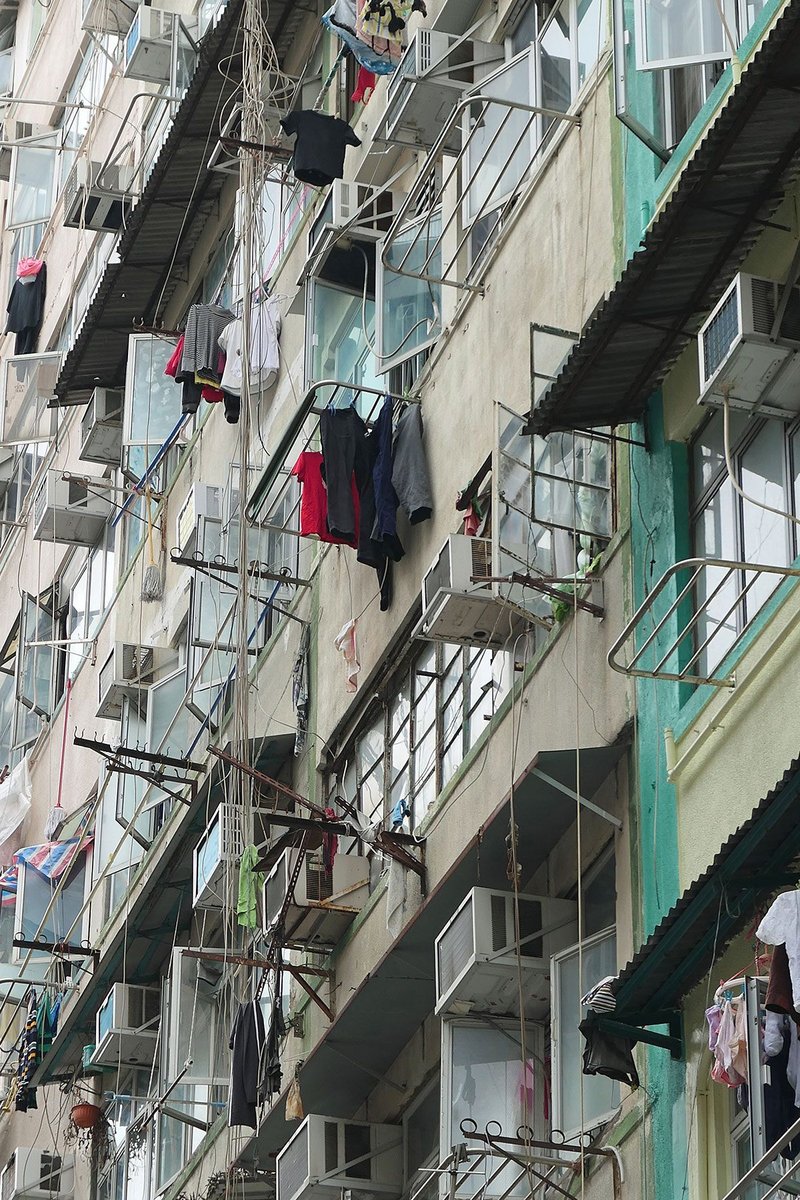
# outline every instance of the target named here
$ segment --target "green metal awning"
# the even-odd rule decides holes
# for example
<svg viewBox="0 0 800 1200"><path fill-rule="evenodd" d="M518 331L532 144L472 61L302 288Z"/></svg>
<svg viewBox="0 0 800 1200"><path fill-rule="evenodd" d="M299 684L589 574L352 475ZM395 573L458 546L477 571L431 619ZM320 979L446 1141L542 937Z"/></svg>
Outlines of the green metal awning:
<svg viewBox="0 0 800 1200"><path fill-rule="evenodd" d="M756 913L782 885L792 884L800 878L800 822L798 818L798 799L800 795L800 759L794 761L776 786L760 802L748 820L725 842L705 872L687 889L620 974L615 985L617 1008L613 1014L603 1014L603 1025L610 1029L615 1021L637 1026L665 1024L679 1012L683 999L707 974L731 941L751 923Z"/></svg>
<svg viewBox="0 0 800 1200"><path fill-rule="evenodd" d="M647 231L615 286L591 317L553 382L531 413L526 432L544 434L558 430L621 424L640 418L651 395L733 277L783 198L785 187L797 171L800 148L800 0L789 0L681 171L675 189Z"/></svg>

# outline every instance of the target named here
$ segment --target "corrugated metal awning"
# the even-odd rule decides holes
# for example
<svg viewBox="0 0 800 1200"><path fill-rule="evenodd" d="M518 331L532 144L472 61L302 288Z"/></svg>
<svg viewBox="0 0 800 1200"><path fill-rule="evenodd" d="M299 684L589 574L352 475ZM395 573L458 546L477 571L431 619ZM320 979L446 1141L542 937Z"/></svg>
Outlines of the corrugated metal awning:
<svg viewBox="0 0 800 1200"><path fill-rule="evenodd" d="M214 212L228 176L206 169L231 99L240 88L242 0L229 0L218 21L202 40L196 69L140 197L133 209L117 249L119 261L109 262L75 341L67 354L55 389L59 404L84 403L94 386L119 387L124 385L129 334L135 332L134 321L150 325L160 319L181 280L185 280L188 262L207 222ZM279 55L287 48L307 12L295 8L288 0L270 0L267 22Z"/></svg>
<svg viewBox="0 0 800 1200"><path fill-rule="evenodd" d="M800 0L789 1L684 168L675 191L649 229L609 296L601 303L526 425L526 432L547 433L556 430L619 424L641 418L647 401L728 284L764 227L760 223L774 214L788 180L797 169L800 146Z"/></svg>
<svg viewBox="0 0 800 1200"><path fill-rule="evenodd" d="M679 1008L685 995L705 977L731 941L752 922L760 907L785 883L800 879L800 870L792 866L800 851L800 823L797 818L797 806L800 793L800 759L795 760L775 787L761 801L748 819L723 845L705 872L687 889L621 973L615 985L617 1008L609 1017L635 1024L656 1024L658 1017Z"/></svg>

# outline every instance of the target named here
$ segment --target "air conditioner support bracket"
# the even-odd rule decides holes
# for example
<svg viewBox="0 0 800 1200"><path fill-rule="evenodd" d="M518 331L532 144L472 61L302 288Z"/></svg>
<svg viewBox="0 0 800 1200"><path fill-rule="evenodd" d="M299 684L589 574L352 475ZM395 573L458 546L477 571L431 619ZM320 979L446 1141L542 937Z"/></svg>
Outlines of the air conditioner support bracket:
<svg viewBox="0 0 800 1200"><path fill-rule="evenodd" d="M17 948L47 952L57 955L77 957L90 957L96 960L100 958L100 951L88 945L76 945L64 942L56 942L40 941L36 939L28 939L18 935L12 938L12 945Z"/></svg>
<svg viewBox="0 0 800 1200"><path fill-rule="evenodd" d="M216 747L209 746L210 752L254 779L281 792L315 814L314 818L305 818L279 812L270 812L270 822L290 828L305 829L319 829L342 836L356 837L363 841L363 833L353 824L344 820L333 821L326 817L324 810L279 781L258 771ZM425 868L423 863L401 845L398 837L390 831L380 831L370 845L388 855L419 875L424 887L425 879ZM417 839L413 839L413 845L421 845Z"/></svg>

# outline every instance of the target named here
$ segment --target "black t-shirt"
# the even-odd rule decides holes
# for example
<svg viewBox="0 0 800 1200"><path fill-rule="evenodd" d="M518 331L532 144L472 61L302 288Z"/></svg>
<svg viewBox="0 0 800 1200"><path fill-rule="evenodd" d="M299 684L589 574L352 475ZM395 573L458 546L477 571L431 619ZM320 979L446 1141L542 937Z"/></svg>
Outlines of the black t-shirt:
<svg viewBox="0 0 800 1200"><path fill-rule="evenodd" d="M289 136L297 134L293 160L295 177L300 181L319 187L328 186L334 179L343 177L344 156L346 145L359 146L361 142L347 122L312 110L290 112L280 123Z"/></svg>

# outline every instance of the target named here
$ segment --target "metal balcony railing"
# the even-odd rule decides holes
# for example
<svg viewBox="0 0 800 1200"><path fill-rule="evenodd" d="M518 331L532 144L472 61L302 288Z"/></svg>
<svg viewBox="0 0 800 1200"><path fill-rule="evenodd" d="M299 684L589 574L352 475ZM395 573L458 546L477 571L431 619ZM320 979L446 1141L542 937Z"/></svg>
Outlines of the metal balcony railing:
<svg viewBox="0 0 800 1200"><path fill-rule="evenodd" d="M800 577L800 568L748 563L714 558L693 558L678 562L668 569L651 590L609 651L608 662L612 669L636 677L667 680L690 684L732 688L735 684L734 674L720 671L720 665L739 648L749 622L782 580Z"/></svg>
<svg viewBox="0 0 800 1200"><path fill-rule="evenodd" d="M780 1138L724 1196L722 1200L748 1200L752 1196L757 1196L759 1200L768 1200L779 1195L800 1195L800 1184L796 1178L797 1174L800 1169L800 1159L786 1165L778 1165L777 1161L790 1144L800 1133L800 1118ZM767 1190L762 1190L765 1184Z"/></svg>
<svg viewBox="0 0 800 1200"><path fill-rule="evenodd" d="M557 110L488 95L469 95L456 105L430 151L385 240L381 258L385 267L392 272L436 284L481 292L490 252L505 219L532 176L532 172L556 120L580 126L580 117ZM455 156L451 150L455 140L461 144Z"/></svg>

